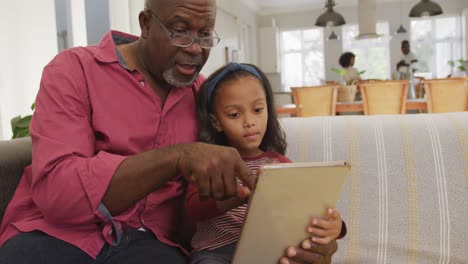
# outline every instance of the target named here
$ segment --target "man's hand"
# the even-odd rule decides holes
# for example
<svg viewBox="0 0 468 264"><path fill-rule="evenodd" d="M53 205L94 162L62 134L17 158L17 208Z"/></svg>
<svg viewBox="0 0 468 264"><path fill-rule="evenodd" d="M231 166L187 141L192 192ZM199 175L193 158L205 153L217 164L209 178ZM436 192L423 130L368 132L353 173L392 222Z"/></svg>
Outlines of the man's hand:
<svg viewBox="0 0 468 264"><path fill-rule="evenodd" d="M233 148L203 143L195 143L185 145L182 150L177 162L177 169L183 176L188 181L198 186L201 200L211 197L217 200L224 200L236 196L238 191L238 183L237 178L240 180L250 189L254 186L254 178L249 172L247 167L237 151Z"/></svg>
<svg viewBox="0 0 468 264"><path fill-rule="evenodd" d="M397 64L397 70L399 70L399 68L404 66L408 66L405 62L404 60L400 60Z"/></svg>
<svg viewBox="0 0 468 264"><path fill-rule="evenodd" d="M304 264L308 263L319 264L331 264L332 255L337 251L338 247L335 239L327 244L323 245L317 244L313 242L308 238L301 243L301 247L291 247L287 248L284 255L280 260L280 264Z"/></svg>
<svg viewBox="0 0 468 264"><path fill-rule="evenodd" d="M247 203L250 197L251 192L250 191L247 187L239 185L236 197L231 198L223 201L216 201L216 205L219 212L225 213L231 210Z"/></svg>

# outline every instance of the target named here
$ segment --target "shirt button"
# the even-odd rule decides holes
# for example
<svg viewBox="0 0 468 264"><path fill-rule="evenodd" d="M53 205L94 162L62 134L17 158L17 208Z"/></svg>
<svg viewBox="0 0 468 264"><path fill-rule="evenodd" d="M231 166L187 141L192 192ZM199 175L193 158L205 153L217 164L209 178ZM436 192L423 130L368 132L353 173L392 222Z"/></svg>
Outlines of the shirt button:
<svg viewBox="0 0 468 264"><path fill-rule="evenodd" d="M139 85L142 87L146 84L142 81L138 83L140 84Z"/></svg>

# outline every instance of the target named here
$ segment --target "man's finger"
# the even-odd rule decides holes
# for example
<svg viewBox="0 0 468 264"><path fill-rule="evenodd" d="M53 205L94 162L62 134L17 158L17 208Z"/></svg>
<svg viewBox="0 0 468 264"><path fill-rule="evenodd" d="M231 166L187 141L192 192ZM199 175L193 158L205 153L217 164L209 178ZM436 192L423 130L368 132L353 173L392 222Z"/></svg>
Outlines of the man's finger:
<svg viewBox="0 0 468 264"><path fill-rule="evenodd" d="M224 180L222 174L211 174L210 178L211 188L211 194L214 199L219 200L225 199L225 187Z"/></svg>
<svg viewBox="0 0 468 264"><path fill-rule="evenodd" d="M252 174L249 171L247 167L244 162L240 162L237 164L237 168L236 170L238 175L237 176L244 184L247 187L252 191L255 185L255 181L256 177Z"/></svg>
<svg viewBox="0 0 468 264"><path fill-rule="evenodd" d="M199 192L200 200L205 200L209 198L211 193L211 187L210 178L206 173L202 173L200 174L192 176L196 178L194 179L197 179L198 190Z"/></svg>
<svg viewBox="0 0 468 264"><path fill-rule="evenodd" d="M231 168L229 168L223 171L224 185L224 189L226 198L230 198L235 196L237 192L237 189L238 181L235 174L233 169Z"/></svg>
<svg viewBox="0 0 468 264"><path fill-rule="evenodd" d="M333 239L333 238L329 236L324 236L326 237L315 237L311 238L312 242L320 244L326 244L330 243Z"/></svg>
<svg viewBox="0 0 468 264"><path fill-rule="evenodd" d="M323 256L319 254L314 252L310 252L300 248L294 247L289 247L286 251L286 257L290 264L297 263L322 263L323 260Z"/></svg>

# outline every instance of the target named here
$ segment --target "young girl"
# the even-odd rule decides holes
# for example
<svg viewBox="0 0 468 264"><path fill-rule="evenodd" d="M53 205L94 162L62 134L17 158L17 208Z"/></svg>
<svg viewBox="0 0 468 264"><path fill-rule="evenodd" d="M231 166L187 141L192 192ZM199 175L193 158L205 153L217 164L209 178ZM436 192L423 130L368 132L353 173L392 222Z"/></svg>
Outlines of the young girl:
<svg viewBox="0 0 468 264"><path fill-rule="evenodd" d="M273 102L273 95L270 84L266 77L256 66L247 64L229 63L210 76L200 89L197 96L197 110L199 125L199 139L204 142L232 147L236 148L252 173L256 176L257 170L260 166L266 164L292 162L284 156L286 145L285 136L277 119ZM205 263L210 264L231 262L244 220L248 198L251 192L239 182L238 196L224 201L216 201L212 199L201 201L195 185L189 185L186 198L186 207L188 215L196 224L196 231L192 241L193 252L191 258L191 264ZM316 222L317 231L312 230L311 234L319 239L316 243L329 243L322 239L332 240L339 236L342 228L341 215L335 210L329 209L328 220Z"/></svg>

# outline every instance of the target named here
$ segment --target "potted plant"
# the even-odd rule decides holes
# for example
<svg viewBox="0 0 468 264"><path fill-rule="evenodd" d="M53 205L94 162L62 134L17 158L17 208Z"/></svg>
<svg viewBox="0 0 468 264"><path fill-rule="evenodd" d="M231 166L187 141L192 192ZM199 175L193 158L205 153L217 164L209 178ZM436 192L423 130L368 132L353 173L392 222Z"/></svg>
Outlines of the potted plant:
<svg viewBox="0 0 468 264"><path fill-rule="evenodd" d="M468 66L468 60L460 59L456 60L449 60L448 63L451 67L451 72L449 76L447 77L451 77L455 75L453 70L456 66L456 69L460 72L461 76L465 76L467 72ZM456 74L455 74L456 77L458 75Z"/></svg>
<svg viewBox="0 0 468 264"><path fill-rule="evenodd" d="M331 70L339 75L341 80L338 89L337 94L337 101L340 102L351 102L355 101L357 97L360 99L360 96L356 94L358 94L357 84L357 80L352 80L348 82L344 81L343 77L346 73L346 69L340 69L333 67L332 66ZM365 71L360 71L358 75L362 75Z"/></svg>
<svg viewBox="0 0 468 264"><path fill-rule="evenodd" d="M31 136L30 135L29 127L31 121L32 115L28 115L23 117L20 115L11 119L11 125L13 134L12 139ZM35 106L34 102L31 107L31 110L34 110Z"/></svg>

